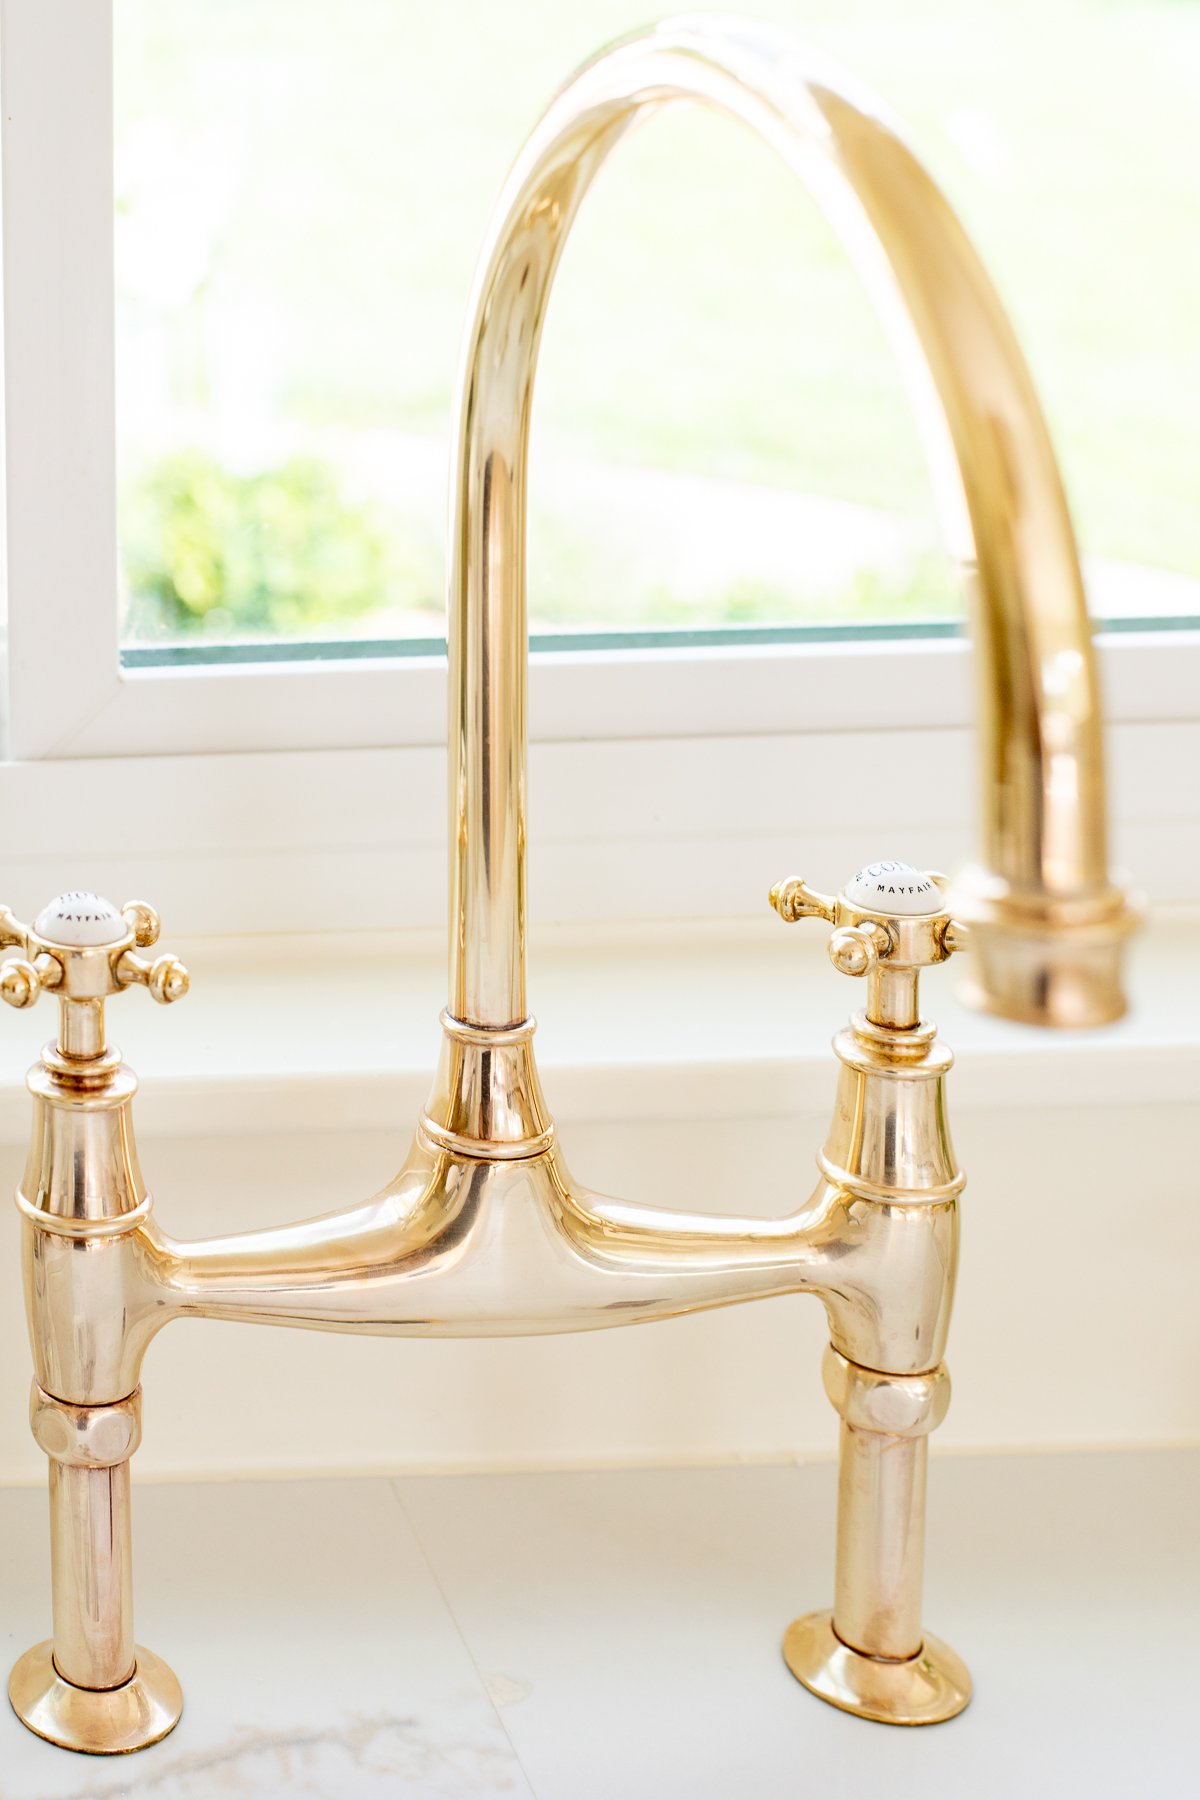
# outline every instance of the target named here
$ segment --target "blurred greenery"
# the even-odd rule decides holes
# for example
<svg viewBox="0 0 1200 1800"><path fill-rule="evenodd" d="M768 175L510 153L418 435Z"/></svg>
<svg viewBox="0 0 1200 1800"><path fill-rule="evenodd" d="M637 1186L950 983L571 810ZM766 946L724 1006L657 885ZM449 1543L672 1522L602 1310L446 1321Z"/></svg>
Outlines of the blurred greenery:
<svg viewBox="0 0 1200 1800"><path fill-rule="evenodd" d="M119 292L118 413L122 486L134 486L180 445L201 444L223 466L278 468L300 450L320 456L348 492L377 494L391 573L370 578L364 546L345 553L383 610L423 610L441 598L445 437L472 268L506 167L556 84L599 43L645 22L646 0L344 0L334 16L325 0L115 0L119 231L140 236ZM595 625L748 616L782 620L947 605L948 583L921 552L831 584L805 567L812 538L796 538L794 579L733 498L704 489L694 533L712 553L712 582L635 550L664 534L638 496L643 470L849 502L926 522L926 544L936 541L930 488L892 354L840 243L787 169L729 120L683 108L631 135L600 174L567 248L546 326L533 428L530 593L534 616ZM1191 252L1200 205L1194 73L1200 64L1200 8L1151 0L767 0L747 0L748 11L791 28L879 90L964 221L1008 305L1049 418L1085 553L1200 576L1200 456L1194 397L1200 392L1200 257ZM139 581L156 556L126 537L132 630L218 630L223 602L197 606ZM310 628L320 597L302 580L303 602L246 601L269 632ZM625 485L553 479L570 464L625 472ZM334 582L321 618L354 628L345 582ZM430 480L401 451L421 442L443 459ZM194 283L165 298L166 276L195 265ZM165 593L163 618L137 598Z"/></svg>
<svg viewBox="0 0 1200 1800"><path fill-rule="evenodd" d="M294 458L274 470L235 474L205 452L194 448L162 458L122 493L121 522L128 635L143 644L178 640L353 636L378 630L377 614L428 615L418 628L423 635L441 631L443 598L439 577L421 534L378 505L349 502L335 470L312 457ZM543 560L554 583L535 617L535 628L587 629L599 617L615 629L653 624L680 628L816 621L829 617L877 621L899 616L942 617L958 609L958 591L945 558L928 554L898 559L890 569L857 568L835 586L811 581L802 587L736 576L683 599L666 583L639 582L637 545L611 545L608 559L577 566L574 541L548 532Z"/></svg>
<svg viewBox="0 0 1200 1800"><path fill-rule="evenodd" d="M121 525L131 633L143 641L181 634L302 636L316 624L341 623L383 607L404 577L401 547L376 509L346 501L333 471L313 458L293 458L277 470L238 475L197 450L161 459L123 497Z"/></svg>
<svg viewBox="0 0 1200 1800"><path fill-rule="evenodd" d="M733 580L706 604L681 600L665 588L649 591L638 617L619 615L615 623L633 629L646 622L680 629L794 623L873 623L901 619L928 621L951 617L961 611L963 598L952 566L944 556L924 553L887 570L868 567L853 570L839 583L798 597L795 586L750 579ZM568 621L577 627L601 615L583 605L573 611L550 611L547 616L557 625Z"/></svg>

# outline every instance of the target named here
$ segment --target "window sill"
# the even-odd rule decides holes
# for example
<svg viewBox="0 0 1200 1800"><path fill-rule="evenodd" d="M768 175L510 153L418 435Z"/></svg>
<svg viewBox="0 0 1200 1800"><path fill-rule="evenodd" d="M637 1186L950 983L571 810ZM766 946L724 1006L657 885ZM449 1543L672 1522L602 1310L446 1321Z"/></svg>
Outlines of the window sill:
<svg viewBox="0 0 1200 1800"><path fill-rule="evenodd" d="M831 1035L858 1001L858 990L829 967L817 928L786 930L770 918L758 924L613 927L586 932L546 929L534 934L531 980L541 1073L551 1108L564 1121L787 1118L826 1111L832 1095ZM138 1127L141 1137L363 1131L393 1120L403 1137L424 1099L439 1048L438 1013L446 998L441 934L421 933L331 939L303 936L173 943L192 967L193 990L183 1008L162 1012L139 993L110 1006L110 1028L139 1075ZM957 1054L952 1094L956 1110L1130 1105L1193 1100L1200 1087L1199 943L1193 912L1162 910L1133 946L1128 1018L1094 1033L1041 1033L971 1013L958 1002L951 970L925 976L924 1004ZM44 1010L39 1030L24 1013L1 1019L0 1141L19 1142L27 1131L28 1105L19 1076L50 1021Z"/></svg>

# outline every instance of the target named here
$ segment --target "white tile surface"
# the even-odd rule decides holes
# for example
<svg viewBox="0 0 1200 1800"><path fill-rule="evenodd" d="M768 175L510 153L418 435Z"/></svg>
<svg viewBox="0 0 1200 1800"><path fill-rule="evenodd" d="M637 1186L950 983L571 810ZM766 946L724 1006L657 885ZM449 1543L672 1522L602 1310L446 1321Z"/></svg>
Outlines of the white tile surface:
<svg viewBox="0 0 1200 1800"><path fill-rule="evenodd" d="M137 1493L139 1635L173 1663L185 1687L185 1718L164 1745L116 1763L70 1757L31 1738L6 1711L0 1718L0 1800L190 1800L292 1795L328 1800L510 1795L523 1800L776 1800L809 1794L828 1800L1037 1800L1042 1794L1089 1800L1191 1800L1196 1793L1194 1699L1200 1680L1200 1452L940 1459L931 1478L928 1619L971 1663L977 1698L962 1719L928 1731L900 1732L850 1719L806 1696L783 1667L777 1645L788 1618L830 1597L834 1474L830 1465L151 1487ZM40 1493L0 1492L0 1647L7 1662L46 1631L45 1508Z"/></svg>
<svg viewBox="0 0 1200 1800"><path fill-rule="evenodd" d="M929 1625L965 1656L976 1680L976 1700L959 1721L920 1731L900 1731L851 1719L805 1694L782 1665L778 1643L790 1616L830 1602L834 1471L828 1466L409 1480L396 1483L480 1668L513 1687L502 1716L539 1800L734 1800L793 1800L800 1794L828 1800L1029 1800L1030 1796L1172 1800L1197 1795L1195 1694L1200 1683L1200 1553L1196 1528L1200 1454L944 1459L931 1470L927 1589Z"/></svg>

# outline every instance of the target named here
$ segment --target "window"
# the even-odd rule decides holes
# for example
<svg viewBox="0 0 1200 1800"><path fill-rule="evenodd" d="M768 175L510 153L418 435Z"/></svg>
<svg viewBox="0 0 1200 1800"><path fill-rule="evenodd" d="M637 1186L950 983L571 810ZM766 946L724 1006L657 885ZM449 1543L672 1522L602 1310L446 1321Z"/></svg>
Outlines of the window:
<svg viewBox="0 0 1200 1800"><path fill-rule="evenodd" d="M469 273L504 169L554 86L585 53L640 20L624 0L576 0L557 8L440 7L346 0L336 24L321 0L246 0L235 9L182 0L6 0L3 68L12 751L23 760L173 759L192 819L205 815L204 784L254 767L263 810L297 856L308 831L355 833L334 808L314 827L287 758L340 749L339 778L376 817L386 748L410 746L437 798L419 838L438 861L444 445ZM958 733L970 716L954 584L937 549L926 482L891 361L847 265L796 185L729 123L679 110L624 145L589 199L557 285L541 370L532 485L533 736L561 749L563 814L615 778L603 744L647 743L622 803L643 843L656 835L682 761L732 831L746 820L738 776L715 780L716 740L773 734L806 747L825 729L907 727L903 751L920 760L916 722ZM1198 270L1182 254L1200 198L1196 159L1181 155L1200 25L1186 9L1064 0L1006 9L939 0L902 20L880 0L816 9L755 0L754 10L802 30L884 93L963 216L1010 305L1056 436L1087 557L1094 610L1112 618L1104 655L1112 715L1130 722L1192 720L1198 688L1195 379Z"/></svg>
<svg viewBox="0 0 1200 1800"><path fill-rule="evenodd" d="M426 647L441 635L447 438L461 315L488 209L524 131L571 63L626 23L624 6L575 0L552 13L465 0L453 9L349 0L331 32L326 0L248 0L225 10L197 0L118 0L115 9L118 465L124 652L134 665L241 644L340 640ZM541 374L532 504L531 612L533 632L708 631L766 625L947 622L960 612L892 358L843 251L797 184L766 149L715 116L678 108L620 151L589 198L557 284ZM815 22L812 35L879 82L979 233L1016 307L1044 386L1087 549L1095 610L1122 618L1200 614L1200 539L1192 501L1198 460L1181 364L1192 359L1200 277L1176 255L1200 204L1200 173L1174 149L1190 126L1192 94L1181 74L1196 33L1186 13L1062 0L1030 13L941 3L898 26L882 0Z"/></svg>

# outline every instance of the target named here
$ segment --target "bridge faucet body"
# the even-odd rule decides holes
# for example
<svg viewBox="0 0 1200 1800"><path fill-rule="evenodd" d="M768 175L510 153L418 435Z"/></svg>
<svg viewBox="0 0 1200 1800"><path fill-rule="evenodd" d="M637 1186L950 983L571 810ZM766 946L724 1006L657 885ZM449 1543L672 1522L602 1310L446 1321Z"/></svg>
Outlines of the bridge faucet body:
<svg viewBox="0 0 1200 1800"><path fill-rule="evenodd" d="M450 997L435 1084L400 1174L367 1203L292 1226L182 1244L160 1231L138 1162L131 1117L135 1080L104 1039L103 1002L135 982L165 1002L186 991L186 973L168 957L147 965L136 954L158 931L150 909L66 896L29 927L0 914L0 941L24 952L0 977L2 997L23 1006L49 988L61 999L60 1035L31 1073L35 1127L18 1199L35 1376L31 1422L50 1459L54 1637L19 1660L9 1690L19 1717L51 1741L96 1753L136 1749L172 1729L182 1701L171 1670L133 1642L128 1464L138 1442L141 1369L150 1340L171 1319L189 1315L388 1335L498 1335L600 1328L787 1292L816 1292L831 1325L824 1382L842 1421L835 1607L790 1626L784 1654L797 1677L829 1702L871 1718L918 1724L953 1716L971 1694L962 1662L921 1626L925 1445L949 1398L943 1359L957 1257L959 1170L949 1137L944 1088L951 1057L918 1010L918 974L970 943L982 1002L1021 1018L1078 1026L1121 1011L1118 960L1133 909L1107 875L1099 705L1077 558L1052 454L1025 368L993 291L946 203L876 107L780 37L715 20L670 23L601 54L559 94L518 160L484 252L461 379L451 556ZM538 339L557 260L581 199L602 161L635 121L677 99L701 100L751 124L803 175L838 224L894 329L928 426L954 546L970 568L981 679L984 851L981 869L948 891L942 878L879 864L830 898L791 880L771 893L781 918L822 918L836 967L865 980L866 1004L834 1042L839 1068L834 1114L810 1198L792 1208L793 1171L778 1172L784 1206L761 1218L638 1207L587 1192L570 1175L538 1080L525 989L525 475Z"/></svg>

